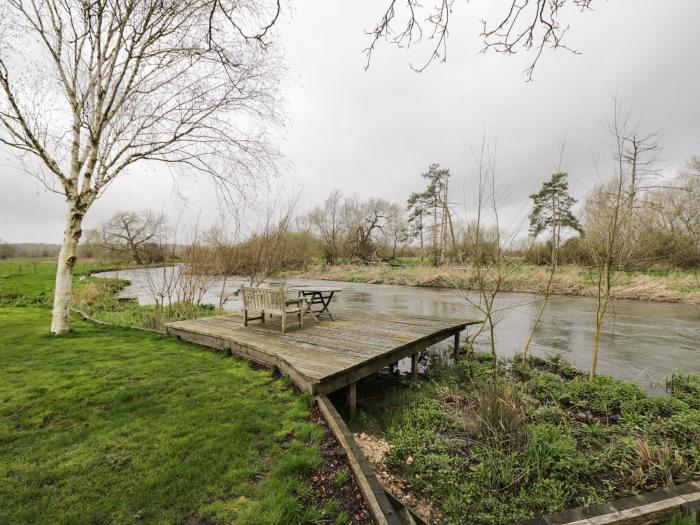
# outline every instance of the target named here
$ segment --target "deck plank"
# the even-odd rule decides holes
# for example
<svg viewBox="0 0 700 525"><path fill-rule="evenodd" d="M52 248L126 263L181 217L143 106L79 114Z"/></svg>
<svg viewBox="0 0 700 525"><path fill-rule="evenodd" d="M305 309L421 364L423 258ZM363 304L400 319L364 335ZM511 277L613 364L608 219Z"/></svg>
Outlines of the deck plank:
<svg viewBox="0 0 700 525"><path fill-rule="evenodd" d="M264 364L275 365L302 389L312 393L328 393L369 375L397 360L420 351L429 345L451 337L476 321L459 318L445 318L378 313L334 312L336 322L323 318L318 322L309 318L301 329L294 321L286 333L281 332L279 318L266 318L266 322L254 321L245 328L241 315L237 313L169 323L166 328L170 334L192 342L220 350L229 349L238 355Z"/></svg>

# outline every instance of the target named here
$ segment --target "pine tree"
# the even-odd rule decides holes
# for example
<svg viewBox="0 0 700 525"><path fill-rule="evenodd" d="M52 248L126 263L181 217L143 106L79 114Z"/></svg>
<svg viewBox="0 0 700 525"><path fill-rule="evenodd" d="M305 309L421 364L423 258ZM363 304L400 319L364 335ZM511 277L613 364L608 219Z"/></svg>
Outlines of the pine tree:
<svg viewBox="0 0 700 525"><path fill-rule="evenodd" d="M529 216L530 224L530 232L533 237L538 237L544 230L549 230L553 258L555 257L561 240L562 229L569 228L582 234L583 230L578 218L572 213L572 208L576 201L568 192L567 173L559 172L553 174L549 181L544 182L540 191L530 196L533 202L533 207Z"/></svg>
<svg viewBox="0 0 700 525"><path fill-rule="evenodd" d="M431 244L431 256L433 265L438 266L444 263L448 229L454 249L459 258L449 206L449 169L440 169L439 164L431 164L427 172L421 176L429 182L426 190L420 193L412 193L408 200L409 222L416 234L420 234L421 248L421 259L423 255L423 231L425 227L424 220L429 217L432 223L430 228Z"/></svg>

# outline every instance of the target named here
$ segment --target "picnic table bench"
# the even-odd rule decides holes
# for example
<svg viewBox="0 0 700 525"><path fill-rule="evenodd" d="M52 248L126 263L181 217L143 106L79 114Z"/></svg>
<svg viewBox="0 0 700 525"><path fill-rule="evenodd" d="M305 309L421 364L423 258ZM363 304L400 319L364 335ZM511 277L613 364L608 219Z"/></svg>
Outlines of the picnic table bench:
<svg viewBox="0 0 700 525"><path fill-rule="evenodd" d="M248 326L248 321L253 320L261 320L264 324L266 313L279 314L282 318L281 324L282 332L286 333L286 320L288 315L297 315L300 328L303 327L303 316L307 313L309 309L303 296L293 299L287 298L287 291L285 287L264 288L248 287L241 287L241 293L243 298L244 312L244 326ZM249 311L259 312L261 316L255 317L249 317Z"/></svg>
<svg viewBox="0 0 700 525"><path fill-rule="evenodd" d="M332 300L335 293L342 291L343 288L327 286L295 286L290 289L297 292L306 300L307 306L307 312L313 313L317 317L325 313L330 316L331 320L335 320L328 307ZM322 307L317 310L312 310L314 304Z"/></svg>

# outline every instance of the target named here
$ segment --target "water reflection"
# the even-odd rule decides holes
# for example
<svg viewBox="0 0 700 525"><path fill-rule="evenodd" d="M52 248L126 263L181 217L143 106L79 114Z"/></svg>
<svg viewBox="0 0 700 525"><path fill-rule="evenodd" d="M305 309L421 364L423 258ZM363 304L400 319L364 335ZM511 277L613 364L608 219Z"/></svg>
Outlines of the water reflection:
<svg viewBox="0 0 700 525"><path fill-rule="evenodd" d="M615 301L602 333L599 371L622 379L633 380L648 388L663 382L663 378L674 371L700 372L700 317L697 308L677 304L647 303L636 301ZM343 292L335 295L332 307L335 311L370 310L389 313L405 313L432 316L479 318L478 310L468 304L463 293L455 290L292 279L290 285L336 285L343 288ZM581 368L588 368L593 337L594 305L593 299L574 297L552 297L549 301L533 339L532 352L541 355L561 354L563 358ZM532 321L541 305L541 299L531 294L503 293L497 300L496 346L501 355L511 355L521 350L526 340ZM146 277L146 269L102 273L98 275L127 279L132 283L121 295L137 297L142 304L154 302ZM210 287L204 295L204 302L218 305L223 279L214 277L207 283ZM244 278L230 278L225 285L226 294L231 294L248 281ZM238 297L230 296L224 307L232 311L242 309ZM151 272L151 280L161 278L163 269ZM489 342L483 337L479 345L485 345Z"/></svg>

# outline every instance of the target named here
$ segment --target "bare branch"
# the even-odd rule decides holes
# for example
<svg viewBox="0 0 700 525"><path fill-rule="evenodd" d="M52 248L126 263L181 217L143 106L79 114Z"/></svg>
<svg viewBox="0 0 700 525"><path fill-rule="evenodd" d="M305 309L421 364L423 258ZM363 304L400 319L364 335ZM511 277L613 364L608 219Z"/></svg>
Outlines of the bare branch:
<svg viewBox="0 0 700 525"><path fill-rule="evenodd" d="M579 52L565 45L564 38L569 27L561 24L560 19L565 7L571 6L580 11L589 10L593 0L509 0L506 14L492 25L483 20L481 34L484 44L482 52L493 50L498 53L509 55L521 50L534 52L534 58L524 72L528 80L531 80L536 66L546 48L556 49L561 48L577 54ZM431 7L425 8L416 0L407 0L400 8L397 4L397 0L390 0L386 9L373 30L367 32L371 39L370 43L365 50L366 60L365 69L369 68L372 55L379 41L384 40L399 47L408 47L421 41L424 33L423 24L429 25L430 54L421 66L411 66L416 72L421 72L436 60L446 61L450 19L456 0L435 0ZM393 23L400 25L401 29L394 32ZM428 9L429 13L425 16L424 9Z"/></svg>

